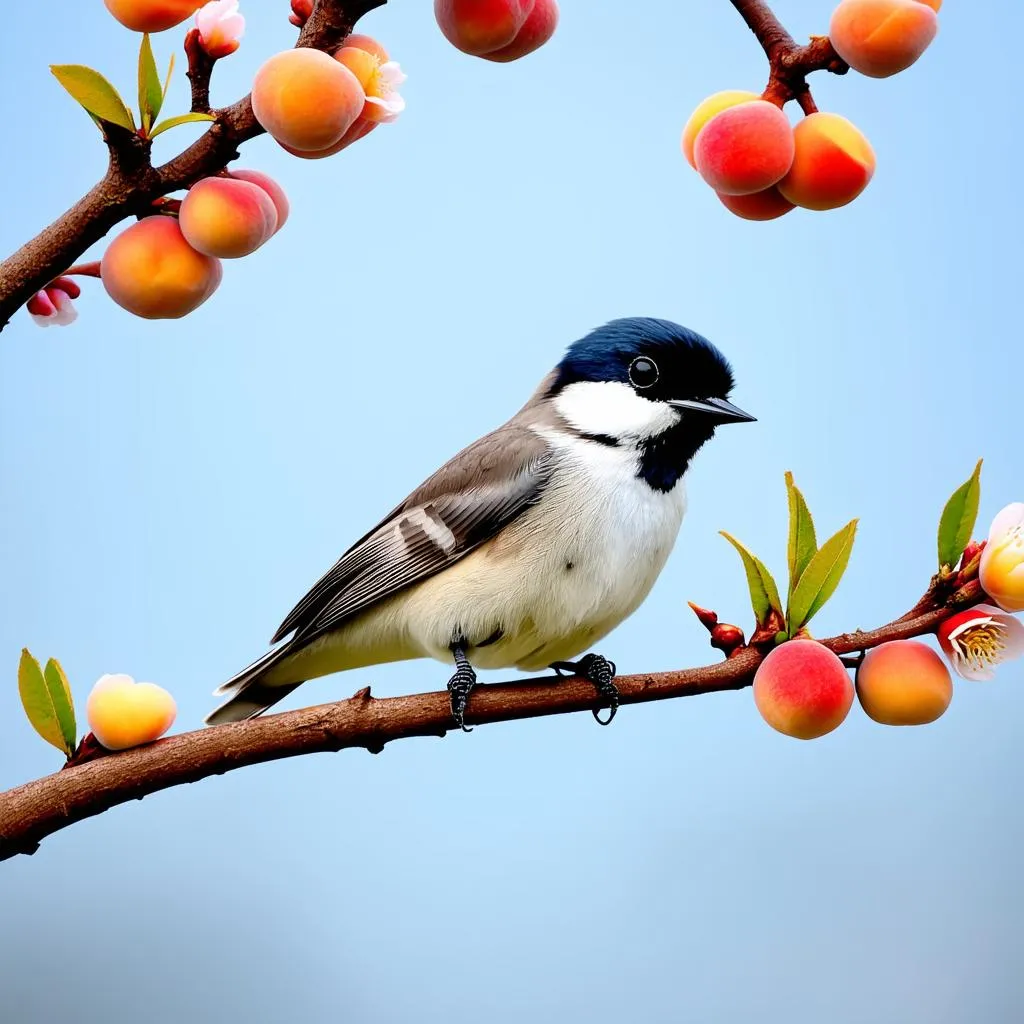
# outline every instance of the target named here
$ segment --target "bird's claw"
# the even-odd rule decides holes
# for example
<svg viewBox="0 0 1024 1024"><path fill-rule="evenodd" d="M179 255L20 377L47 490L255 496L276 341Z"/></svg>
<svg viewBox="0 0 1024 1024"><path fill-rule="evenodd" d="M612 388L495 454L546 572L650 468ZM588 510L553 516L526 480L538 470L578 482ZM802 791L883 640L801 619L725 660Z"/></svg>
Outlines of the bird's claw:
<svg viewBox="0 0 1024 1024"><path fill-rule="evenodd" d="M447 684L450 697L451 713L459 729L464 732L471 732L472 728L465 725L465 713L467 708L469 696L476 683L476 675L472 668L467 665L460 665Z"/></svg>
<svg viewBox="0 0 1024 1024"><path fill-rule="evenodd" d="M616 670L615 663L597 654L587 654L577 662L556 662L550 667L558 674L576 675L591 682L609 710L608 719L602 719L600 713L603 708L593 709L592 713L599 724L605 726L610 724L616 715L619 706L620 696L614 681Z"/></svg>

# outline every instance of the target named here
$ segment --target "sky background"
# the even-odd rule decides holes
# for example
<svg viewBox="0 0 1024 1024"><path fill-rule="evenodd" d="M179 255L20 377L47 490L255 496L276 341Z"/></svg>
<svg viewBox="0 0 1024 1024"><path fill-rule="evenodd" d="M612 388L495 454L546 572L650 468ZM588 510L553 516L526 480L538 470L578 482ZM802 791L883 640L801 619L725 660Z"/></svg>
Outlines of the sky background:
<svg viewBox="0 0 1024 1024"><path fill-rule="evenodd" d="M0 789L58 769L60 756L32 733L16 697L19 649L62 659L80 706L100 673L126 672L174 692L181 731L198 727L217 684L259 654L288 608L350 543L457 449L510 416L571 341L614 316L673 318L711 337L735 363L737 400L759 423L723 432L696 460L681 540L649 601L599 648L626 672L694 666L714 659L687 598L748 624L742 566L716 530L731 530L782 573L785 554L785 470L793 470L825 535L858 515L862 524L847 580L815 625L821 635L883 623L913 605L933 571L935 526L945 498L985 456L980 530L1007 501L1023 499L1018 362L1021 230L1018 43L1024 14L1011 0L945 4L940 37L916 67L889 81L815 76L818 105L851 117L877 149L878 173L852 207L756 225L730 217L679 155L678 134L695 103L720 88L762 88L764 56L728 2L563 0L561 28L547 47L514 65L490 64L452 49L425 1L390 4L363 21L408 71L406 114L335 159L301 163L264 137L246 146L241 164L273 173L293 201L289 225L253 257L227 265L219 293L187 320L150 323L128 316L87 281L74 327L40 332L22 312L0 338L0 684ZM734 1021L929 1024L1018 1021L1024 1016L1021 764L1024 666L1012 664L991 684L958 683L949 713L930 728L888 729L854 709L839 731L808 744L772 732L746 691L625 708L608 730L584 714L481 728L465 734L262 765L124 805L46 839L37 855L0 863L0 1015L15 1024L213 1021L284 1022ZM105 153L93 125L48 75L48 62L90 62L133 95L136 38L106 15L100 0L51 0L45 18L22 2L4 10L0 102L8 143L0 163L0 249L13 251L102 175ZM212 98L223 105L243 94L261 61L294 41L285 0L242 0L249 28L241 50L217 68ZM381 696L443 687L448 669L417 661L308 682L283 707L343 698L367 683ZM776 11L797 38L828 29L829 1L777 0ZM157 157L167 159L198 131L183 127L158 140ZM184 35L175 29L154 39L161 64ZM167 112L185 110L186 82L180 69Z"/></svg>

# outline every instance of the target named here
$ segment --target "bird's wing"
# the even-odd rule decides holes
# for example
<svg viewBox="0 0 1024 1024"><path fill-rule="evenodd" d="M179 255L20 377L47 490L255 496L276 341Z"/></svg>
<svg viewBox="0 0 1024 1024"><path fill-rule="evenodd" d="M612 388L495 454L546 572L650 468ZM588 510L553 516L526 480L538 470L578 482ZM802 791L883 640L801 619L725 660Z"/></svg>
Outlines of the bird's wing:
<svg viewBox="0 0 1024 1024"><path fill-rule="evenodd" d="M546 442L528 427L512 421L463 450L419 487L381 523L348 550L291 611L271 641L275 643L294 631L294 641L306 642L330 630L358 612L450 566L490 538L539 500L551 477L552 459Z"/></svg>

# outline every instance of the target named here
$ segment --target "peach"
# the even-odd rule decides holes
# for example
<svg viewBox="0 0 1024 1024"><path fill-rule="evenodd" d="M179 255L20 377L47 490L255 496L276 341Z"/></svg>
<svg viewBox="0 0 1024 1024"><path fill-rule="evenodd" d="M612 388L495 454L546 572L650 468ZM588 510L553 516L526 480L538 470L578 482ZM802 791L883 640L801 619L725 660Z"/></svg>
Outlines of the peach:
<svg viewBox="0 0 1024 1024"><path fill-rule="evenodd" d="M305 151L324 150L336 144L359 116L364 106L365 95L357 79L347 67L326 53L305 46L275 54L262 65L255 76L251 96L253 111L258 122L282 145Z"/></svg>
<svg viewBox="0 0 1024 1024"><path fill-rule="evenodd" d="M872 178L875 167L875 154L867 140L854 125L838 114L818 112L805 117L794 129L795 155L790 170L777 186L784 197L798 206L814 210L827 210L844 206L860 195Z"/></svg>
<svg viewBox="0 0 1024 1024"><path fill-rule="evenodd" d="M770 652L756 672L753 687L756 706L767 723L779 732L800 739L813 739L833 731L845 720L854 700L854 687L843 664L835 654L816 641L808 639L797 639L782 643Z"/></svg>
<svg viewBox="0 0 1024 1024"><path fill-rule="evenodd" d="M754 221L765 221L778 218L794 209L794 205L782 196L777 187L774 186L763 191L740 196L733 196L717 193L719 199L728 210L741 218Z"/></svg>
<svg viewBox="0 0 1024 1024"><path fill-rule="evenodd" d="M126 27L135 31L153 33L163 31L181 23L204 5L205 0L104 0L105 5L114 18Z"/></svg>
<svg viewBox="0 0 1024 1024"><path fill-rule="evenodd" d="M534 4L531 0L434 0L435 17L443 34L456 48L471 55L482 56L501 49L513 43L532 11Z"/></svg>
<svg viewBox="0 0 1024 1024"><path fill-rule="evenodd" d="M933 40L938 30L937 8L919 0L842 0L833 13L830 24L829 37L835 50L852 68L869 77L885 78L904 70L916 62Z"/></svg>
<svg viewBox="0 0 1024 1024"><path fill-rule="evenodd" d="M789 170L794 158L794 132L782 110L767 101L755 100L728 107L711 117L695 137L694 154L697 171L716 192L731 195L743 195L762 191L776 184Z"/></svg>
<svg viewBox="0 0 1024 1024"><path fill-rule="evenodd" d="M287 220L290 212L290 204L284 191L278 183L268 175L258 171L246 169L231 169L229 173L231 177L252 183L263 189L270 197L275 207L277 218L275 233L281 229Z"/></svg>
<svg viewBox="0 0 1024 1024"><path fill-rule="evenodd" d="M101 261L101 277L105 290L116 303L135 315L149 319L166 319L179 318L194 310L213 294L222 279L222 267L218 259L197 252L186 242L176 218L163 215L153 215L139 221L117 236L105 251Z"/></svg>
<svg viewBox="0 0 1024 1024"><path fill-rule="evenodd" d="M276 230L278 219L275 205L268 192L253 183L224 177L208 177L192 186L182 203L179 213L179 225L186 241L200 253L220 258L239 258L250 254L260 247Z"/></svg>
<svg viewBox="0 0 1024 1024"><path fill-rule="evenodd" d="M857 672L856 691L861 705L869 717L882 724L898 726L927 724L936 720L946 711L952 698L953 686L950 672L941 658L933 649L917 640L892 641L868 652Z"/></svg>
<svg viewBox="0 0 1024 1024"><path fill-rule="evenodd" d="M694 157L694 143L697 136L708 120L723 110L741 103L760 99L759 94L741 90L724 90L709 96L697 106L684 126L681 142L681 147L685 157L692 167L696 170L696 163Z"/></svg>
<svg viewBox="0 0 1024 1024"><path fill-rule="evenodd" d="M371 132L380 122L370 121L359 118L335 145L324 150L312 152L304 151L286 146L282 147L292 155L304 159L320 159L334 155Z"/></svg>
<svg viewBox="0 0 1024 1024"><path fill-rule="evenodd" d="M538 49L550 39L558 25L559 11L556 0L536 0L533 8L512 42L505 46L481 55L486 59L498 62L512 62Z"/></svg>
<svg viewBox="0 0 1024 1024"><path fill-rule="evenodd" d="M387 62L389 58L388 54L384 47L377 41L368 35L358 33L354 33L346 37L342 46L361 49L370 54L378 58L379 62Z"/></svg>
<svg viewBox="0 0 1024 1024"><path fill-rule="evenodd" d="M176 717L176 704L169 692L153 683L137 683L129 676L121 674L109 674L101 677L94 686L87 699L86 710L90 728L101 745L109 750L122 750L156 740L170 728Z"/></svg>
<svg viewBox="0 0 1024 1024"><path fill-rule="evenodd" d="M942 0L916 0L929 6L937 13L940 9L942 4Z"/></svg>
<svg viewBox="0 0 1024 1024"><path fill-rule="evenodd" d="M383 49L368 37L359 37L368 41L365 47L345 45L333 55L354 74L364 92L365 102L359 117L369 121L380 122L393 121L404 108L404 102L397 92L397 88L406 79L397 63L388 61L386 55L382 58Z"/></svg>

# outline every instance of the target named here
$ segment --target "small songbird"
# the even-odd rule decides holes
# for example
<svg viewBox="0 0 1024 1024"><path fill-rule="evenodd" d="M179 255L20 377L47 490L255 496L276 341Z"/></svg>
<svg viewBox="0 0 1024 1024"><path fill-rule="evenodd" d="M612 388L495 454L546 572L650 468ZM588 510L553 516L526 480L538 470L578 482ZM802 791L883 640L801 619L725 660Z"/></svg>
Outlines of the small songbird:
<svg viewBox="0 0 1024 1024"><path fill-rule="evenodd" d="M232 696L205 720L212 725L257 716L308 679L363 666L428 656L456 665L448 685L454 722L464 730L468 697L476 681L474 668L571 671L590 680L613 718L618 703L613 664L595 653L571 662L636 610L655 582L675 542L686 507L684 479L692 458L722 424L754 420L727 399L734 385L731 367L717 348L697 333L664 319L617 319L575 342L521 410L505 424L468 446L431 476L379 524L355 543L294 607L270 641L278 646L214 691Z"/></svg>

